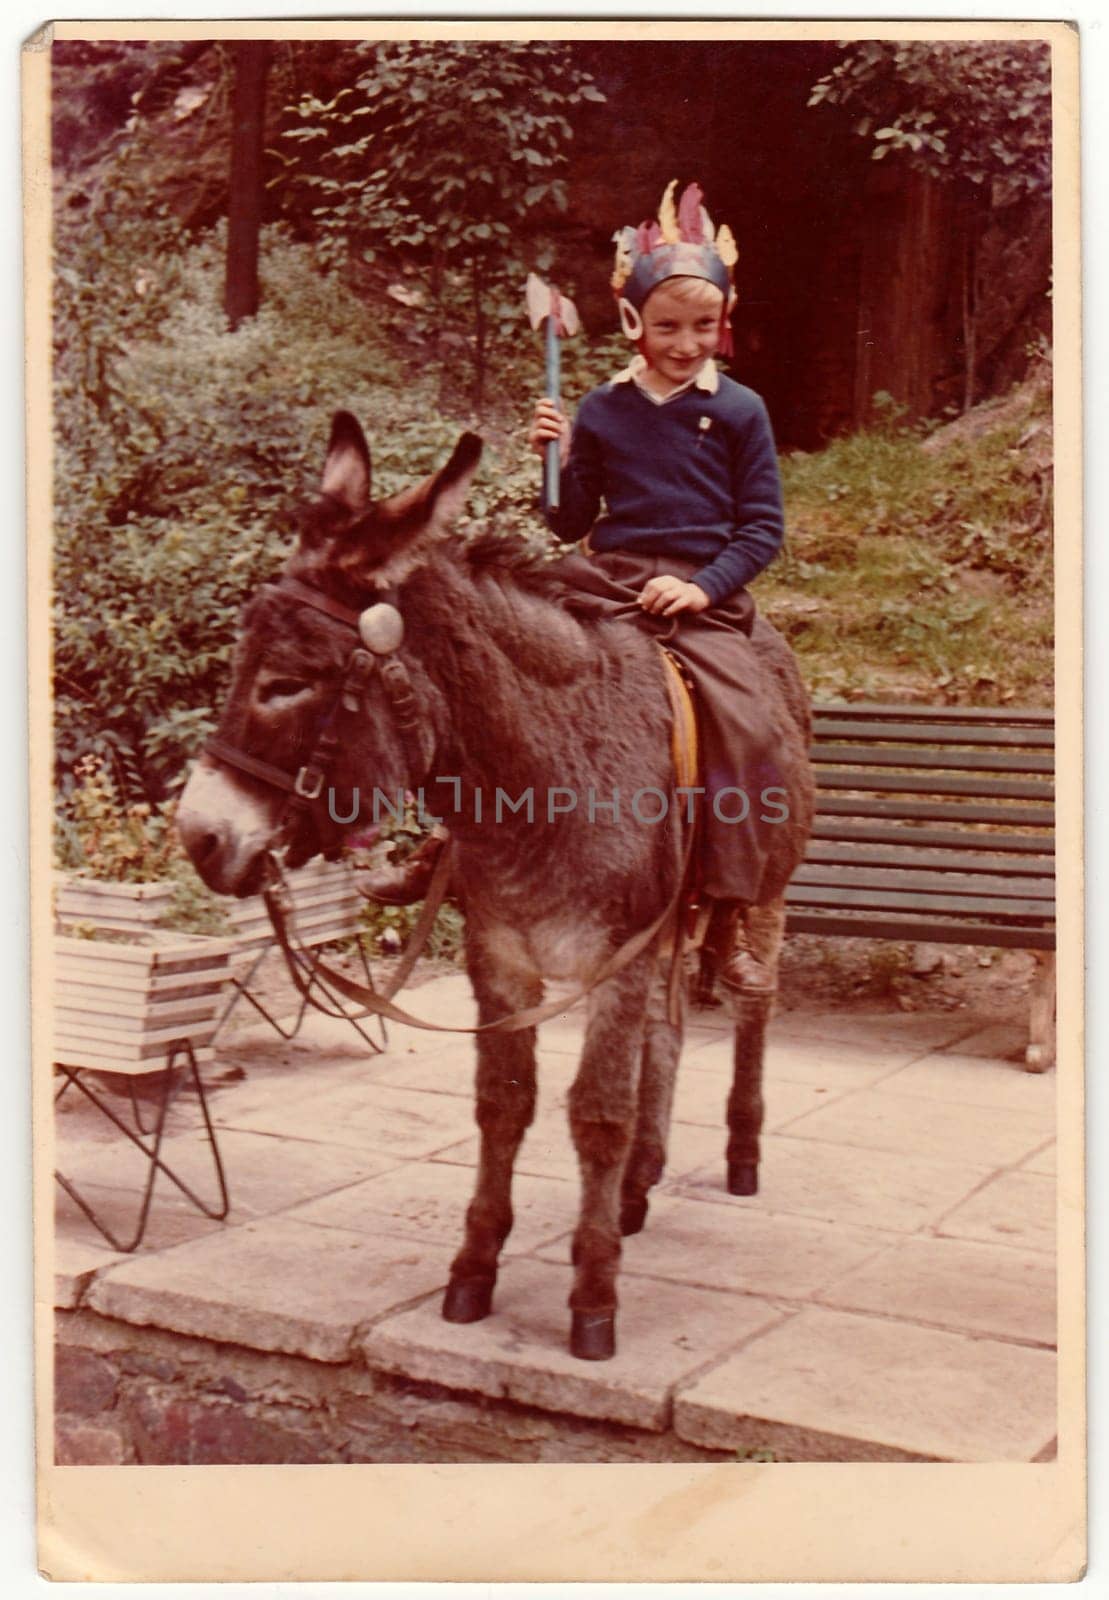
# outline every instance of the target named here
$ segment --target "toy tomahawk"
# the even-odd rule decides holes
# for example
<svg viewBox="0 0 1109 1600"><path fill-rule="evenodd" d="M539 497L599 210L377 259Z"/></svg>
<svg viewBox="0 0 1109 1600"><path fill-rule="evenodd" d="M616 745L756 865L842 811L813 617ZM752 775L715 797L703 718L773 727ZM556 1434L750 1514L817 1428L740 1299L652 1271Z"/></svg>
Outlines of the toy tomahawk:
<svg viewBox="0 0 1109 1600"><path fill-rule="evenodd" d="M580 330L580 320L573 302L545 283L534 273L529 273L526 284L527 310L532 327L537 331L545 321L546 395L557 404L560 394L560 337L572 336ZM559 503L560 441L551 440L547 443L544 464L544 496L547 510L558 510Z"/></svg>

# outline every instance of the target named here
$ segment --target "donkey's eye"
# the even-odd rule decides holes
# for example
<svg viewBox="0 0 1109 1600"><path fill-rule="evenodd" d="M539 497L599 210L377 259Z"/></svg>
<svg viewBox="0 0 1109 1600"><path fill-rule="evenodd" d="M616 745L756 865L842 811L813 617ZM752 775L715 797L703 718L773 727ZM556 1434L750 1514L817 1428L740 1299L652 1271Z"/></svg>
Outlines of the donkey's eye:
<svg viewBox="0 0 1109 1600"><path fill-rule="evenodd" d="M271 706L279 703L292 701L311 692L312 685L302 680L289 677L276 677L260 683L258 691L259 698L264 705Z"/></svg>

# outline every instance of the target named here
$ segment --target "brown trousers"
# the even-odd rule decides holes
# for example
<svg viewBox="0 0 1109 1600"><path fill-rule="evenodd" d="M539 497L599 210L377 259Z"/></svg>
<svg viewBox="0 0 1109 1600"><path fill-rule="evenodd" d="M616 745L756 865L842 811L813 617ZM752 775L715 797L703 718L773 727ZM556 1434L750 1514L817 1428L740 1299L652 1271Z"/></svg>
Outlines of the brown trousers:
<svg viewBox="0 0 1109 1600"><path fill-rule="evenodd" d="M774 826L782 822L782 778L774 757L769 723L756 688L762 677L749 639L756 615L754 602L746 590L741 590L722 605L666 618L645 613L637 604L640 591L651 577L666 574L688 580L704 563L621 551L586 554L575 551L551 565L564 590L563 604L583 620L625 619L662 641L686 667L695 686L703 784L701 860L703 893L712 898L757 902ZM780 791L763 799L767 789Z"/></svg>

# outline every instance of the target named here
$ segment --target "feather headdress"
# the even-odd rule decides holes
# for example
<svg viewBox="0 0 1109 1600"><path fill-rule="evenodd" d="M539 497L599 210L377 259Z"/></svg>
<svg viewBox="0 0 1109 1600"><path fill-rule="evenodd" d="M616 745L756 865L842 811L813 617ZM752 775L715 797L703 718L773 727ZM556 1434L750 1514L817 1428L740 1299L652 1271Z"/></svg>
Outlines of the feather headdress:
<svg viewBox="0 0 1109 1600"><path fill-rule="evenodd" d="M641 309L651 292L668 278L683 276L702 278L721 290L725 303L721 323L721 353L731 355L732 345L728 314L736 302L732 273L739 254L731 230L724 224L716 231L703 204L703 193L698 183L689 183L676 202L677 179L672 181L664 192L656 221L645 221L637 228L626 226L613 235L616 251L611 283L617 297L623 328L629 338L638 339L642 334Z"/></svg>

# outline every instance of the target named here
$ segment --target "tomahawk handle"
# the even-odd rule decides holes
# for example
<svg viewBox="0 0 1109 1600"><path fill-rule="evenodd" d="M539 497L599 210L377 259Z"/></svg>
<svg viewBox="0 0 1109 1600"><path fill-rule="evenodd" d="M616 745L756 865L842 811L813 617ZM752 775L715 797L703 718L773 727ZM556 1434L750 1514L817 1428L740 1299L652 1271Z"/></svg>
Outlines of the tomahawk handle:
<svg viewBox="0 0 1109 1600"><path fill-rule="evenodd" d="M558 334L555 319L549 315L545 320L546 334L546 395L558 405L560 389L560 355ZM548 442L546 447L544 481L545 501L548 511L557 511L560 503L560 438Z"/></svg>

